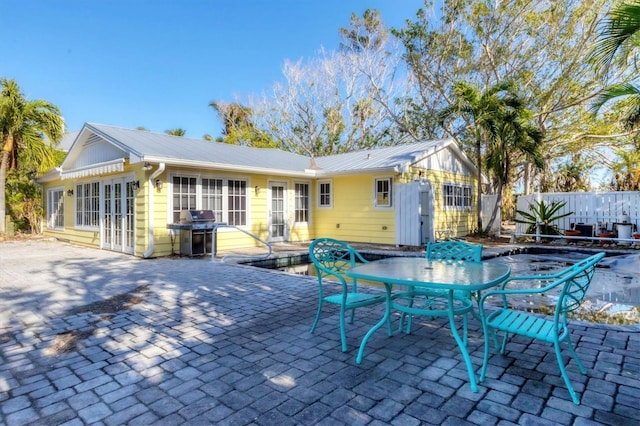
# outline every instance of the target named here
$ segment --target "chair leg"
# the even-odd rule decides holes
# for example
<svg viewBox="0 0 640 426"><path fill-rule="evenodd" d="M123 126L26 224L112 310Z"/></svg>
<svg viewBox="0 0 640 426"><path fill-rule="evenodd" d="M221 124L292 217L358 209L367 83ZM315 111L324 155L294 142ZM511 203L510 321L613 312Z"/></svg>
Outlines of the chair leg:
<svg viewBox="0 0 640 426"><path fill-rule="evenodd" d="M566 340L571 353L578 366L579 369L582 374L587 374L587 370L586 369L582 363L576 352L573 344L572 343L570 336L568 336Z"/></svg>
<svg viewBox="0 0 640 426"><path fill-rule="evenodd" d="M398 329L399 333L403 331L405 318L407 318L407 329L406 333L410 335L411 329L411 323L412 315L405 312L401 312L400 320ZM412 307L413 306L414 296L410 290L410 300L408 303L408 307Z"/></svg>
<svg viewBox="0 0 640 426"><path fill-rule="evenodd" d="M580 401L575 392L572 386L565 368L561 353L560 342L555 340L554 345L557 361L562 376L574 404L579 405Z"/></svg>
<svg viewBox="0 0 640 426"><path fill-rule="evenodd" d="M321 297L319 300L317 312L316 316L311 328L310 332L313 333L314 333L315 330L317 325L318 324L322 309L323 303L323 301Z"/></svg>
<svg viewBox="0 0 640 426"><path fill-rule="evenodd" d="M505 331L504 330L504 334L502 343L500 347L500 354L504 355L506 350L506 345L509 337L509 333Z"/></svg>
<svg viewBox="0 0 640 426"><path fill-rule="evenodd" d="M340 312L340 328L341 344L341 348L342 352L347 352L346 333L345 320L345 316L346 314L345 309L343 305L341 305Z"/></svg>
<svg viewBox="0 0 640 426"><path fill-rule="evenodd" d="M463 341L465 346L467 345L468 339L468 315L469 314L465 313L463 315Z"/></svg>
<svg viewBox="0 0 640 426"><path fill-rule="evenodd" d="M484 352L483 359L479 381L482 382L486 379L486 370L488 365L489 349L489 335L488 337L489 330L484 321L482 321L483 328L484 344ZM493 337L495 337L495 331L491 330Z"/></svg>

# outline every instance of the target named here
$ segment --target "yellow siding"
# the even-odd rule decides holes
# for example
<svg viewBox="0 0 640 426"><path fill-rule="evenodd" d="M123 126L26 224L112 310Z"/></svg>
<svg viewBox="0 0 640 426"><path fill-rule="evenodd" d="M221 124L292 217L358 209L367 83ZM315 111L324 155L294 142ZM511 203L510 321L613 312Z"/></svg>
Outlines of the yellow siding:
<svg viewBox="0 0 640 426"><path fill-rule="evenodd" d="M174 174L185 175L228 177L248 180L249 210L248 216L249 232L264 240L268 238L269 186L271 182L286 182L288 197L287 201L289 242L302 242L325 236L355 242L395 244L395 208L374 208L375 178L393 178L394 183L409 179L413 180L415 176L385 174L369 175L340 176L327 179L270 178L263 175L240 173L199 173L195 171L168 169L158 177L164 184L160 192L153 186L149 187L148 180L153 170L145 172L140 164L133 168L126 164L124 173L112 176L100 176L93 180L135 176L141 185L135 196L135 256L142 256L150 247L148 227L149 221L147 208L149 197L149 190L153 191L153 257L166 256L172 253L171 240L167 224L172 219L169 210L171 203L171 186L168 181ZM475 209L466 211L454 210L443 210L442 183L469 183L475 189L473 178L450 173L422 170L422 176L431 182L434 193L434 229L451 229L455 236L466 235L474 229L476 220ZM75 197L65 196L65 229L61 231L44 228L45 235L64 239L74 243L95 247L100 247L100 236L98 231L85 231L74 227ZM217 249L221 251L238 250L249 247L261 247L261 243L239 231L228 228L217 231ZM309 184L310 193L309 223L295 223L295 201L294 190L296 182ZM329 208L318 208L318 181L331 180L332 186L333 206ZM46 210L46 191L50 188L63 186L65 194L68 189L75 189L75 180L57 180L44 184L44 201ZM174 253L180 253L179 235L174 243ZM224 217L216 220L224 222Z"/></svg>
<svg viewBox="0 0 640 426"><path fill-rule="evenodd" d="M390 244L395 244L395 224L393 208L374 208L374 179L392 177L388 174L375 175L364 175L336 177L331 179L333 195L333 208L318 208L317 184L314 185L313 213L314 219L314 238L329 237L355 242Z"/></svg>
<svg viewBox="0 0 640 426"><path fill-rule="evenodd" d="M422 170L422 177L430 181L434 192L434 218L433 229L438 230L452 230L451 237L458 237L467 235L474 231L477 225L477 220L476 211L477 211L475 179L473 177L438 171L426 170ZM443 185L446 183L468 184L472 186L474 195L473 208L469 210L456 210L444 209L443 202Z"/></svg>

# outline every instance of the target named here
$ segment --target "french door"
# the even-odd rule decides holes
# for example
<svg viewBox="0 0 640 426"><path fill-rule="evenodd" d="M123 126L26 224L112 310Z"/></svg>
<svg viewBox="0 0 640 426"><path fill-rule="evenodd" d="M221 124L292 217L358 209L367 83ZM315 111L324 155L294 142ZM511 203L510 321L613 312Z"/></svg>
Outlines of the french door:
<svg viewBox="0 0 640 426"><path fill-rule="evenodd" d="M106 249L134 254L134 191L132 186L132 182L127 182L122 178L104 182L103 213L103 224L102 247Z"/></svg>
<svg viewBox="0 0 640 426"><path fill-rule="evenodd" d="M287 184L283 182L269 182L269 219L269 241L275 242L282 241L286 241L288 237L287 220Z"/></svg>

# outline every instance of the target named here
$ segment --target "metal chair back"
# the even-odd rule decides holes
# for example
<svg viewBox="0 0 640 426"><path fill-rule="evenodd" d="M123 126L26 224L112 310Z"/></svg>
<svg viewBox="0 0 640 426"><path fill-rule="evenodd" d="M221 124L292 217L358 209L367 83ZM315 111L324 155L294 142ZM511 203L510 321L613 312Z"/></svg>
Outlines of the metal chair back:
<svg viewBox="0 0 640 426"><path fill-rule="evenodd" d="M386 302L386 295L381 292L359 292L357 279L346 277L344 273L358 263L368 263L361 254L346 242L330 238L320 238L313 241L309 247L309 257L316 269L318 280L318 286L319 296L317 313L310 332L314 333L320 318L324 302L340 305L340 316L339 321L340 325L341 347L343 352L347 352L345 317L347 310L351 310L351 318L349 322L353 323L356 308ZM333 278L341 284L341 291L336 292L335 288L324 282L326 278ZM389 334L391 334L391 324L389 319L388 326ZM325 286L331 294L325 295Z"/></svg>
<svg viewBox="0 0 640 426"><path fill-rule="evenodd" d="M483 246L479 244L474 244L459 240L448 240L450 241L434 242L428 241L425 255L427 259L434 260L467 261L480 262L482 258L482 250Z"/></svg>

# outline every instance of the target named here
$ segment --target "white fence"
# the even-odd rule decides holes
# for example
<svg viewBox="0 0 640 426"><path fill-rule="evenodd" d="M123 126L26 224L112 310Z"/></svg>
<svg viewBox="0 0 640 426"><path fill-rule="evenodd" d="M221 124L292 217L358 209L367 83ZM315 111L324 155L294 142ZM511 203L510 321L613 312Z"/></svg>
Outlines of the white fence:
<svg viewBox="0 0 640 426"><path fill-rule="evenodd" d="M594 225L596 237L600 229L615 230L621 224L620 220L623 215L627 215L633 232L638 232L640 228L640 191L620 191L616 192L538 193L517 197L517 210L529 212L531 209L530 205L534 205L541 200L547 205L553 202L567 202L556 214L571 213L568 217L553 222L561 232L570 229L570 224ZM517 223L515 232L517 236L526 234L528 225ZM522 219L518 213L517 218Z"/></svg>

